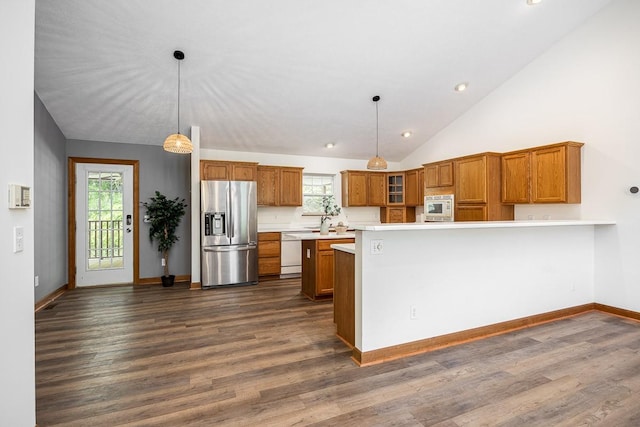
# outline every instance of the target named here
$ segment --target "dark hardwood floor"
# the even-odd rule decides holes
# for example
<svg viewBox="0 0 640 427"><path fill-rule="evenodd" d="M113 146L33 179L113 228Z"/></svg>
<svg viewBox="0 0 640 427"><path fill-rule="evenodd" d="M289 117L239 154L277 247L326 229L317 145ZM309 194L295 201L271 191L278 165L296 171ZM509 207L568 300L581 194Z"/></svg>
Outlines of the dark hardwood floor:
<svg viewBox="0 0 640 427"><path fill-rule="evenodd" d="M640 323L598 312L590 313L470 343L368 367L357 367L350 359L350 351L335 337L331 302L312 302L300 295L300 280L288 279L253 286L190 292L184 285L171 288L152 286L79 289L67 293L36 315L36 374L37 418L38 426L303 426L379 426L396 425L419 426L640 426Z"/></svg>

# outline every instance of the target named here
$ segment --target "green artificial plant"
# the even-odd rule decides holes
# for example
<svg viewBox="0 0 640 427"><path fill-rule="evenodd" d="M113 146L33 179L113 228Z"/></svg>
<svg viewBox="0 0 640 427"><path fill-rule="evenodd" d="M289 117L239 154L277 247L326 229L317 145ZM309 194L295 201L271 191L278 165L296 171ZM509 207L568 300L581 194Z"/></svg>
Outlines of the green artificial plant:
<svg viewBox="0 0 640 427"><path fill-rule="evenodd" d="M146 208L147 221L150 223L149 236L151 243L155 240L164 260L164 276L169 276L169 264L168 259L169 255L169 251L172 247L179 239L176 234L176 230L186 212L185 209L187 206L184 199L169 199L158 191L155 191L155 196L149 198L149 201L140 203Z"/></svg>
<svg viewBox="0 0 640 427"><path fill-rule="evenodd" d="M337 216L341 213L341 209L335 202L333 194L328 196L322 196L322 204L323 212L321 216L321 224L322 224L333 216Z"/></svg>

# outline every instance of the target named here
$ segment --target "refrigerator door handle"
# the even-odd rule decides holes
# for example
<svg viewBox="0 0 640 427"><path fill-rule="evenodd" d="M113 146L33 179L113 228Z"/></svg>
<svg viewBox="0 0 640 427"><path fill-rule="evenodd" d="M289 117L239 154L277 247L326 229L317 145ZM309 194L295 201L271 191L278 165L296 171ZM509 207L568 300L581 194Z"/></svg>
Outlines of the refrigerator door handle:
<svg viewBox="0 0 640 427"><path fill-rule="evenodd" d="M228 246L230 245L221 246L203 247L203 252L220 252L241 251L245 251L257 248L255 244L249 244L247 245L236 245Z"/></svg>
<svg viewBox="0 0 640 427"><path fill-rule="evenodd" d="M234 222L233 218L234 214L232 207L232 193L231 195L232 190L230 184L227 191L227 202L228 218L228 222L227 235L231 240L234 236Z"/></svg>

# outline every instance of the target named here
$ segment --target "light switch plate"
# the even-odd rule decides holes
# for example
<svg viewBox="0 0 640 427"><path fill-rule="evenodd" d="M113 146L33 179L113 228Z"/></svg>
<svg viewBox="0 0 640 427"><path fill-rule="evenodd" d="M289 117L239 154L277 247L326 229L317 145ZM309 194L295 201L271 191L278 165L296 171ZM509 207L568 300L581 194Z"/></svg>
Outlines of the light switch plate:
<svg viewBox="0 0 640 427"><path fill-rule="evenodd" d="M14 236L13 243L14 243L13 248L14 253L21 252L24 250L24 227L20 226L14 226L13 231Z"/></svg>

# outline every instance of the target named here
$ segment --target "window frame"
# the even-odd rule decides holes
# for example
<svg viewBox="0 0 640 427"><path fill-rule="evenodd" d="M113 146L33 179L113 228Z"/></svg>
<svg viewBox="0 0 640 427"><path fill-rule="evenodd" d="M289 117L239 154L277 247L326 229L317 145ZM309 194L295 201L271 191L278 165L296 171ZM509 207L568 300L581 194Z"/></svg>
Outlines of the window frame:
<svg viewBox="0 0 640 427"><path fill-rule="evenodd" d="M325 213L321 211L313 212L307 212L306 209L307 206L305 202L309 197L316 198L320 198L320 199L324 196L328 196L330 195L336 198L336 174L322 173L303 173L302 198L303 198L302 209L302 216L321 216ZM305 193L305 178L309 177L318 178L324 179L329 178L331 182L331 192L322 194ZM322 186L327 185L327 183L322 183L317 186Z"/></svg>

